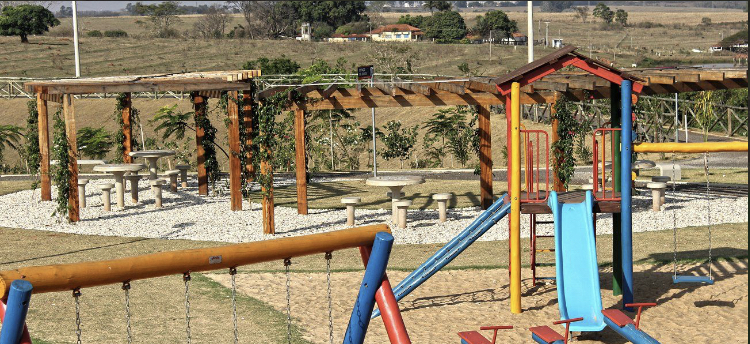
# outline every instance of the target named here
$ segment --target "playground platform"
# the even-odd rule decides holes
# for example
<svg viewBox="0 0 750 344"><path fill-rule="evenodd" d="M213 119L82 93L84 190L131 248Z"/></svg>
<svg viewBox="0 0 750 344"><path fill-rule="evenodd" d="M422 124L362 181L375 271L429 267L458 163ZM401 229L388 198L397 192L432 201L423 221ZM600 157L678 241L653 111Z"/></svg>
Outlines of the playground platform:
<svg viewBox="0 0 750 344"><path fill-rule="evenodd" d="M521 202L521 214L552 214L552 212L546 201L534 203L525 203ZM618 201L597 201L594 203L593 210L594 213L619 213L621 212L619 199ZM561 192L558 193L558 198L561 203L580 203L584 201L585 197L585 190L575 190L577 191ZM526 192L521 192L521 200L532 199L539 199L543 200L547 198L546 191L540 191L538 197L536 192L534 192L530 195ZM618 198L620 197L620 193L616 192L614 197ZM611 193L607 191L607 196L611 196Z"/></svg>

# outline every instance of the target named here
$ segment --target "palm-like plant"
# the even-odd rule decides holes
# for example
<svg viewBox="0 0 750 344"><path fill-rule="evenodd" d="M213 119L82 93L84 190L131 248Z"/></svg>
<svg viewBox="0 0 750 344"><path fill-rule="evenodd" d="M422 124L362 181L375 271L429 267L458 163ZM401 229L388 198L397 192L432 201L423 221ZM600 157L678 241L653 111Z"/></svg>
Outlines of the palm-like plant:
<svg viewBox="0 0 750 344"><path fill-rule="evenodd" d="M188 120L194 116L194 112L185 112L177 111L178 104L171 106L165 106L159 109L151 120L148 121L151 123L158 123L154 130L161 133L163 140L168 140L173 137L177 140L183 140L187 128L195 133L196 129L188 124ZM213 145L223 152L228 158L228 153L220 146L214 142Z"/></svg>
<svg viewBox="0 0 750 344"><path fill-rule="evenodd" d="M441 155L446 148L446 141L453 132L461 129L460 126L464 125L466 109L454 107L452 108L439 110L439 112L434 114L423 126L423 128L427 129L428 134L436 138L440 138L442 141L442 145L439 150Z"/></svg>
<svg viewBox="0 0 750 344"><path fill-rule="evenodd" d="M0 125L0 163L2 163L4 157L3 153L6 148L11 148L17 150L20 141L23 136L21 132L22 128L17 126L11 125Z"/></svg>

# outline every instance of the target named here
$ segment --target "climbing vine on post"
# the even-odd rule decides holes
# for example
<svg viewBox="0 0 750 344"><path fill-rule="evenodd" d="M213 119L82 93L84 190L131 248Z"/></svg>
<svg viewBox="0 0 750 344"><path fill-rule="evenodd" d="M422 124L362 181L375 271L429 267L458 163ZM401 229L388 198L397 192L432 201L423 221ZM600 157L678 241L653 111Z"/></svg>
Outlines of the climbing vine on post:
<svg viewBox="0 0 750 344"><path fill-rule="evenodd" d="M576 132L579 128L579 124L575 117L576 107L567 97L563 95L555 102L554 106L553 119L558 119L558 127L557 131L559 139L552 144L551 148L554 153L554 163L556 176L563 184L566 190L574 173L575 166L574 149Z"/></svg>
<svg viewBox="0 0 750 344"><path fill-rule="evenodd" d="M117 129L115 132L116 155L113 161L123 163L125 148L124 144L125 140L125 135L122 130L124 124L124 120L122 116L122 113L125 108L127 101L127 93L120 93L117 95L115 108L113 115L118 125ZM130 124L131 130L139 125L139 112L131 103L130 112ZM138 147L138 142L135 135L131 134L131 149Z"/></svg>
<svg viewBox="0 0 750 344"><path fill-rule="evenodd" d="M211 186L211 188L215 190L216 184L219 178L219 165L216 156L216 148L215 141L217 129L212 124L208 116L208 111L205 111L203 116L195 116L195 122L196 130L203 129L203 137L200 143L204 151L204 164L208 181ZM206 109L208 109L208 99L206 98L203 103ZM193 94L191 94L191 100L194 104L193 98Z"/></svg>
<svg viewBox="0 0 750 344"><path fill-rule="evenodd" d="M69 144L67 139L65 122L61 115L62 113L62 106L53 114L53 130L52 159L57 160L57 164L54 167L52 178L57 187L57 207L52 215L64 216L68 216L69 212L69 207L68 200L70 189L70 170L68 169L69 159Z"/></svg>
<svg viewBox="0 0 750 344"><path fill-rule="evenodd" d="M28 114L26 130L24 135L26 142L22 151L23 158L26 164L28 174L37 175L39 172L41 158L40 153L38 122L38 115L37 104L35 100L30 100L27 104ZM34 184L38 184L37 179Z"/></svg>

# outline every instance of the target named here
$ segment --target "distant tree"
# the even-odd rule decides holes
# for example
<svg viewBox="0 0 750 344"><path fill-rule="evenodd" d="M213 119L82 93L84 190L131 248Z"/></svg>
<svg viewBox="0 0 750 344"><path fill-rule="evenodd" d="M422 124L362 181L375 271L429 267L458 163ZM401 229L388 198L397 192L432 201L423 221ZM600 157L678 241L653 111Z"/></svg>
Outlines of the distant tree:
<svg viewBox="0 0 750 344"><path fill-rule="evenodd" d="M385 147L379 154L386 160L395 159L399 159L401 169L403 169L403 162L409 158L411 151L416 143L417 139L417 126L402 129L402 123L399 121L390 120L384 127L385 133L381 139Z"/></svg>
<svg viewBox="0 0 750 344"><path fill-rule="evenodd" d="M427 38L433 38L443 42L449 42L461 39L465 37L467 32L465 21L458 12L452 11L443 11L433 14L428 20L423 29Z"/></svg>
<svg viewBox="0 0 750 344"><path fill-rule="evenodd" d="M467 8L467 1L455 1L455 6L458 8Z"/></svg>
<svg viewBox="0 0 750 344"><path fill-rule="evenodd" d="M424 1L423 7L427 9L428 9L432 14L434 10L436 10L440 12L445 11L449 11L453 8L450 1Z"/></svg>
<svg viewBox="0 0 750 344"><path fill-rule="evenodd" d="M628 13L622 9L618 9L615 13L614 18L615 22L616 22L624 26L626 26L627 25Z"/></svg>
<svg viewBox="0 0 750 344"><path fill-rule="evenodd" d="M369 23L365 22L352 22L338 27L335 32L339 34L345 34L343 35L354 34L363 34L369 31Z"/></svg>
<svg viewBox="0 0 750 344"><path fill-rule="evenodd" d="M80 154L96 159L103 159L111 149L114 143L112 135L103 128L82 127L84 128L79 129L77 135L78 149Z"/></svg>
<svg viewBox="0 0 750 344"><path fill-rule="evenodd" d="M746 26L745 29L739 31L729 36L724 37L724 38L720 43L721 46L726 47L739 43L748 43L748 30Z"/></svg>
<svg viewBox="0 0 750 344"><path fill-rule="evenodd" d="M409 14L405 14L407 15L402 15L397 22L397 24L407 24L418 28L423 29L423 26L429 18L419 15L412 16Z"/></svg>
<svg viewBox="0 0 750 344"><path fill-rule="evenodd" d="M287 5L281 1L228 1L229 4L242 14L247 23L247 27L242 29L243 35L252 39L263 38L277 38L286 35L293 35L297 29L295 22L299 19L293 7Z"/></svg>
<svg viewBox="0 0 750 344"><path fill-rule="evenodd" d="M347 23L366 20L367 16L364 13L367 8L364 1L284 1L280 6L290 6L294 11L299 20L312 23L319 22L323 22L334 28L336 28Z"/></svg>
<svg viewBox="0 0 750 344"><path fill-rule="evenodd" d="M573 5L573 1L541 1L541 12L547 12L558 13L563 11L569 8Z"/></svg>
<svg viewBox="0 0 750 344"><path fill-rule="evenodd" d="M312 37L319 39L323 39L331 36L335 33L335 28L324 22L316 22L312 24Z"/></svg>
<svg viewBox="0 0 750 344"><path fill-rule="evenodd" d="M712 22L711 18L707 17L703 17L701 20L702 25L706 25L707 26L712 24Z"/></svg>
<svg viewBox="0 0 750 344"><path fill-rule="evenodd" d="M581 19L583 23L586 23L587 19L589 15L589 8L585 6L576 6L578 7L573 7L573 8L575 12L575 17Z"/></svg>
<svg viewBox="0 0 750 344"><path fill-rule="evenodd" d="M484 16L481 15L477 16L476 22L477 22L474 32L479 34L485 37L489 35L490 30L495 30L503 37L509 37L514 32L518 31L517 21L509 19L505 12L498 10L492 10L487 12Z"/></svg>
<svg viewBox="0 0 750 344"><path fill-rule="evenodd" d="M41 34L48 31L50 27L53 27L60 24L60 21L54 17L53 13L44 7L39 5L19 5L17 6L5 6L0 13L0 35L5 36L20 36L22 43L29 43L28 39L28 35L37 34Z"/></svg>
<svg viewBox="0 0 750 344"><path fill-rule="evenodd" d="M64 5L62 5L56 15L58 17L66 18L67 17L72 17L73 14L72 7L68 7Z"/></svg>
<svg viewBox="0 0 750 344"><path fill-rule="evenodd" d="M293 74L298 72L300 68L299 64L283 55L282 54L279 58L270 59L263 57L257 59L253 61L247 61L242 67L242 69L252 70L253 69L260 69L264 75L268 75Z"/></svg>
<svg viewBox="0 0 750 344"><path fill-rule="evenodd" d="M149 19L154 26L154 32L157 37L164 38L177 36L177 31L173 27L174 24L179 22L182 20L177 15L182 13L182 12L177 1L166 1L158 4L148 5L137 2L135 5L135 12L140 15L144 15L149 17Z"/></svg>
<svg viewBox="0 0 750 344"><path fill-rule="evenodd" d="M593 16L601 19L606 23L612 23L615 14L614 13L607 5L601 2L597 4L597 5L593 11Z"/></svg>
<svg viewBox="0 0 750 344"><path fill-rule="evenodd" d="M204 38L220 38L224 37L227 26L231 18L224 8L216 6L211 6L194 25L194 30Z"/></svg>

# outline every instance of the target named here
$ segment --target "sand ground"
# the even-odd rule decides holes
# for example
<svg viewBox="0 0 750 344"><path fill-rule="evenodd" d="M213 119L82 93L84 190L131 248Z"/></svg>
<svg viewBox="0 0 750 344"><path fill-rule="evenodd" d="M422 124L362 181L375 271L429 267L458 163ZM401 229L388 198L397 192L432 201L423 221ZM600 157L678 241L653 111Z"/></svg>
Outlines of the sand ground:
<svg viewBox="0 0 750 344"><path fill-rule="evenodd" d="M516 329L504 331L497 336L504 342L532 342L529 327L547 325L559 318L555 285L531 286L530 278L523 281L523 314L513 315L509 310L508 274L506 269L488 270L452 270L439 272L412 294L400 302L403 317L413 343L458 343L457 331L475 330L484 325L513 325ZM671 284L672 266L635 265L636 302L658 302L658 307L644 311L641 328L663 343L699 342L704 343L747 343L748 323L748 260L715 262L713 272L716 283L711 286L679 284ZM303 329L305 338L315 343L328 343L328 316L326 278L324 273L291 273L291 310L293 321ZM342 341L363 272L340 272L332 274L334 342ZM259 299L282 312L286 311L285 275L281 273L247 273L238 276L238 291ZM619 297L612 296L611 268L602 268L600 272L603 307L618 307ZM585 343L626 343L613 331L607 329L598 333L577 334L576 340ZM389 341L379 318L371 321L366 343L383 343ZM694 274L706 274L706 268L697 264L679 265L678 270ZM406 276L406 272L395 271L388 273L394 285ZM227 275L207 275L225 286L230 287ZM542 268L540 275L551 275L553 267ZM491 331L484 331L485 336L491 336Z"/></svg>

